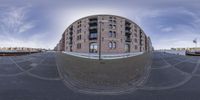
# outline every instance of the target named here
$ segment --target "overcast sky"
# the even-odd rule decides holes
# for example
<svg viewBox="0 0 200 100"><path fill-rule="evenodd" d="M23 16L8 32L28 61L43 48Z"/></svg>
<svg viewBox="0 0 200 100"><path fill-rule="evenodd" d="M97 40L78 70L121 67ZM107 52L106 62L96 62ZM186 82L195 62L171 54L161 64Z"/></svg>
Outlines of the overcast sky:
<svg viewBox="0 0 200 100"><path fill-rule="evenodd" d="M60 39L62 34L67 27L73 22L82 17L90 15L99 14L106 14L117 15L125 17L135 22L143 29L145 33L151 37L153 45L156 49L178 47L194 47L193 39L197 38L198 44L200 47L200 5L199 7L200 1L198 0L0 0L0 47L32 47L53 48L57 44Z"/></svg>

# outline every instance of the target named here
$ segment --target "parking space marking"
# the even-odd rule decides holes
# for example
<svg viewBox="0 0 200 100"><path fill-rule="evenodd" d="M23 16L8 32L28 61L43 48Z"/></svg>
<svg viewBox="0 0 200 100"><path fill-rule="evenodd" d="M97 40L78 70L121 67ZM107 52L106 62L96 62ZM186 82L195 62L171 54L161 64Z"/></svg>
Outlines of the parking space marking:
<svg viewBox="0 0 200 100"><path fill-rule="evenodd" d="M169 63L164 59L167 58L162 56L165 56L165 54L159 54L159 55L163 61L164 60L167 64L171 65L165 68L170 68L170 67L180 72L181 73L186 75L185 78L186 79L176 84L168 86L158 87L147 87L149 86L145 87L145 86L137 89L146 90L159 90L170 89L175 88L181 86L185 84L190 80L191 80L192 76L191 74L184 72L180 70L173 66L181 63L182 63L188 60L188 59L181 62L177 63L173 65ZM163 68L157 68L158 70ZM154 69L152 68L152 70L156 70Z"/></svg>
<svg viewBox="0 0 200 100"><path fill-rule="evenodd" d="M9 59L23 72L21 73L26 73L28 75L39 79L46 80L54 81L61 80L60 77L56 78L48 78L37 75L33 74L30 72L29 71L31 70L25 70L19 65L11 58Z"/></svg>

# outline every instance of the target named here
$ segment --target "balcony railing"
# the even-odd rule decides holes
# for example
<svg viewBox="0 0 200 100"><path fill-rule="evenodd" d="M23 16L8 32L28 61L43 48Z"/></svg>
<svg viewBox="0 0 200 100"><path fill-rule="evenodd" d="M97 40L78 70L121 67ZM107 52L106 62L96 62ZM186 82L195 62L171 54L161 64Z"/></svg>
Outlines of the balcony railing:
<svg viewBox="0 0 200 100"><path fill-rule="evenodd" d="M125 24L125 27L131 27L130 24Z"/></svg>
<svg viewBox="0 0 200 100"><path fill-rule="evenodd" d="M131 42L131 38L126 38L125 41L127 42Z"/></svg>
<svg viewBox="0 0 200 100"><path fill-rule="evenodd" d="M92 26L90 27L88 28L90 29L97 29L97 26Z"/></svg>
<svg viewBox="0 0 200 100"><path fill-rule="evenodd" d="M96 40L98 36L97 33L90 33L89 36L89 40Z"/></svg>
<svg viewBox="0 0 200 100"><path fill-rule="evenodd" d="M125 30L130 30L132 28L130 27L125 27Z"/></svg>
<svg viewBox="0 0 200 100"><path fill-rule="evenodd" d="M99 21L95 20L91 20L93 21L89 21L89 23L97 23Z"/></svg>
<svg viewBox="0 0 200 100"><path fill-rule="evenodd" d="M91 18L88 20L92 21L99 20L96 18Z"/></svg>
<svg viewBox="0 0 200 100"><path fill-rule="evenodd" d="M125 30L125 33L130 35L131 33L131 31L129 30Z"/></svg>
<svg viewBox="0 0 200 100"><path fill-rule="evenodd" d="M69 43L70 45L73 44L71 40Z"/></svg>
<svg viewBox="0 0 200 100"><path fill-rule="evenodd" d="M89 26L97 26L97 23L89 23Z"/></svg>

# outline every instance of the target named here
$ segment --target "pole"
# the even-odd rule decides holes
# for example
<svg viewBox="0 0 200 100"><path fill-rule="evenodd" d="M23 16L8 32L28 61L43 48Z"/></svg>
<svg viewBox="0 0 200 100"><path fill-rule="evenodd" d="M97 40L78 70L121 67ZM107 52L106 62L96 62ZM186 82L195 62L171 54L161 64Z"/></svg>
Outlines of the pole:
<svg viewBox="0 0 200 100"><path fill-rule="evenodd" d="M100 27L99 40L99 60L101 60L101 21L99 21Z"/></svg>
<svg viewBox="0 0 200 100"><path fill-rule="evenodd" d="M195 43L195 47L197 48L197 43Z"/></svg>

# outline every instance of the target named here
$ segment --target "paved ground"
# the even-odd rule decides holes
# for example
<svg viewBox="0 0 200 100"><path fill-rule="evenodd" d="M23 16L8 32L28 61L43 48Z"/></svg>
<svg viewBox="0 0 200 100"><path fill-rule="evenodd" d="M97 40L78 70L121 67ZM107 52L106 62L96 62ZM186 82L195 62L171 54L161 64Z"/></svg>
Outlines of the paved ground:
<svg viewBox="0 0 200 100"><path fill-rule="evenodd" d="M73 88L73 90L83 92L81 93L104 94L120 94L126 92L134 91L136 87L142 87L147 78L150 71L151 59L151 54L147 53L138 56L120 59L106 60L101 60L91 59L76 57L60 53L58 53L56 59L57 57L57 64L61 74L65 80L66 85Z"/></svg>
<svg viewBox="0 0 200 100"><path fill-rule="evenodd" d="M137 88L133 91L127 93L115 95L111 95L89 94L81 93L73 90L73 88L69 88L63 79L62 75L59 75L56 64L55 57L55 53L48 53L34 54L26 56L14 57L0 57L0 100L134 100L132 99L139 100L200 100L200 66L200 57L188 57L177 55L162 53L154 52L152 60L153 60L150 73L146 81L142 87Z"/></svg>

